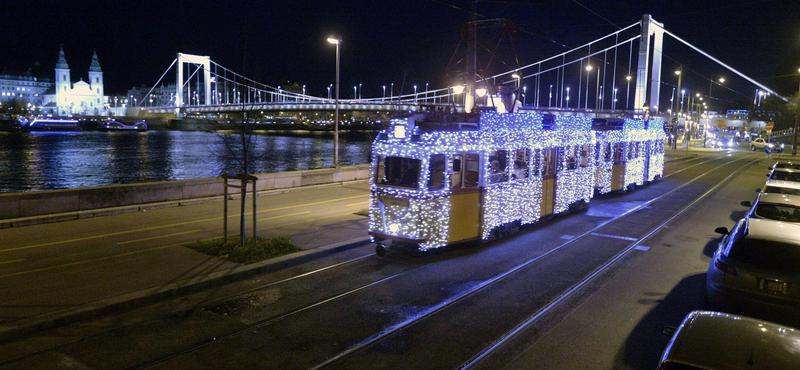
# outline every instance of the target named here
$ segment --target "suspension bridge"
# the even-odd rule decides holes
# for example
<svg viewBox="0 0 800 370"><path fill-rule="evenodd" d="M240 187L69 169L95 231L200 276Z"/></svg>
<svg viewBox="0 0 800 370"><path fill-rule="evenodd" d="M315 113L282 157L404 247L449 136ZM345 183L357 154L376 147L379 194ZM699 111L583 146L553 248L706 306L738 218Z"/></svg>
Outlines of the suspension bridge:
<svg viewBox="0 0 800 370"><path fill-rule="evenodd" d="M511 91L515 105L507 110L551 112L611 117L655 115L671 123L675 117L680 125L706 125L716 127L719 120L729 126L745 125L746 119L732 119L721 114L712 114L714 108L720 109L722 102L720 90L743 95L713 77L719 74L737 76L756 88L754 107L767 97L788 100L783 96L724 62L673 33L649 15L644 15L640 21L559 54L490 76L477 76L473 84L460 82L454 85L428 90L396 95L393 88L390 95L362 98L355 94L353 99L332 99L331 86L327 97L306 94L304 85L302 91L292 91L253 80L215 62L210 57L179 53L159 79L142 99L139 109L145 114L175 114L179 117L231 113L245 109L264 112L287 111L305 111L330 112L337 108L344 111L369 111L406 112L424 109L446 109L466 111L490 105L501 111L507 109L499 104L500 91ZM692 66L664 53L665 41L673 42L707 58L717 73L708 76L696 71ZM681 65L678 71L666 71L662 67L665 56ZM173 73L175 86L166 93L163 87ZM693 91L681 86L691 72ZM716 85L718 91L716 98L711 92Z"/></svg>

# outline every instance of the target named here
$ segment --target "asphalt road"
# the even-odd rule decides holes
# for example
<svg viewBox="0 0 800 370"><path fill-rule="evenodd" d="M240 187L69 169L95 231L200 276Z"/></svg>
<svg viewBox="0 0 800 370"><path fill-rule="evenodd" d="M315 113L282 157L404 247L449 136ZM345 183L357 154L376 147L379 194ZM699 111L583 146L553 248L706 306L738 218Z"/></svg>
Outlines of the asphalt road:
<svg viewBox="0 0 800 370"><path fill-rule="evenodd" d="M596 197L586 210L532 226L511 237L469 249L453 248L427 253L393 252L382 258L373 255L371 247L358 248L242 282L166 301L152 306L52 330L0 346L0 367L11 369L38 368L79 368L102 369L133 368L248 368L305 369L311 368L390 369L504 368L547 369L623 368L652 369L668 338L660 336L662 325L676 325L688 311L702 307L704 273L717 236L712 230L718 226L730 226L745 210L738 202L753 199L755 188L763 184L768 162L760 152L692 151L692 156L668 163L664 179L624 194Z"/></svg>

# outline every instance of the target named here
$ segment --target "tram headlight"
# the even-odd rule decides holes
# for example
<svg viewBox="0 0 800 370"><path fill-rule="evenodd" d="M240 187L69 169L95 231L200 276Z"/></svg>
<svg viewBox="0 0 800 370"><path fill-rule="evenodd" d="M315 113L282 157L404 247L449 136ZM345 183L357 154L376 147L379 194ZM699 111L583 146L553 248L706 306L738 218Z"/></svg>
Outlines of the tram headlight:
<svg viewBox="0 0 800 370"><path fill-rule="evenodd" d="M389 231L393 233L397 233L400 229L400 224L398 223L393 223L389 225L388 226Z"/></svg>

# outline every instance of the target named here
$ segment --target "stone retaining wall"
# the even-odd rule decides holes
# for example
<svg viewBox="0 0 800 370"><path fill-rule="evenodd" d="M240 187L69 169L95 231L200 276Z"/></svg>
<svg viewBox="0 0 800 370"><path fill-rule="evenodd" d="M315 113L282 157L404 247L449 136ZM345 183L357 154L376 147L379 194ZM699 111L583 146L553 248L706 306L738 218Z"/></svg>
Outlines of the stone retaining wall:
<svg viewBox="0 0 800 370"><path fill-rule="evenodd" d="M106 208L219 196L223 194L223 180L219 178L172 181L73 189L33 192L8 193L0 194L0 220ZM259 191L368 179L371 170L368 165L342 167L338 170L324 169L262 174L255 175L258 179L257 185ZM229 189L237 193L239 189Z"/></svg>

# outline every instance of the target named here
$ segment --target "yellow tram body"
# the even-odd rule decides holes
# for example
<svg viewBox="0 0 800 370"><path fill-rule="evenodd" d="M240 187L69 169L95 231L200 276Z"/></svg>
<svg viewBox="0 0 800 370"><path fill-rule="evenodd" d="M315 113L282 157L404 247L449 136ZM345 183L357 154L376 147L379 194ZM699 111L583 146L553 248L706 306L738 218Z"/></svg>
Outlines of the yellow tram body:
<svg viewBox="0 0 800 370"><path fill-rule="evenodd" d="M543 116L539 114L501 114L486 112L479 116L461 116L459 122L452 122L451 115L420 114L404 119L393 120L391 128L379 135L373 146L369 232L374 241L386 247L395 243L416 245L423 250L466 241L492 238L520 225L533 223L545 216L565 212L575 203L588 201L592 198L595 184L595 137L590 118L575 116Z"/></svg>

